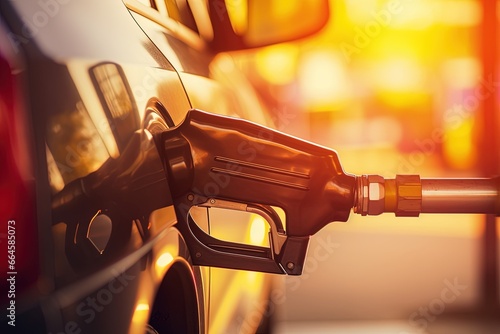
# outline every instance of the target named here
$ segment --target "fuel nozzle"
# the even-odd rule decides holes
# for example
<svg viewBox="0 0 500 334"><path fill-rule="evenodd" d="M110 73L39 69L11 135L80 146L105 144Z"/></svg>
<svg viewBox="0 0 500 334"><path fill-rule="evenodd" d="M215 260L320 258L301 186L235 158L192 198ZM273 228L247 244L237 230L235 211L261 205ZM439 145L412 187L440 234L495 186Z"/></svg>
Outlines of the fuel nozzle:
<svg viewBox="0 0 500 334"><path fill-rule="evenodd" d="M499 188L500 178L421 178L417 175L398 175L393 179L388 179L378 175L363 175L356 178L356 191L354 207L354 212L363 215L378 215L385 212L394 212L396 216L416 217L421 213L473 213L500 214Z"/></svg>
<svg viewBox="0 0 500 334"><path fill-rule="evenodd" d="M352 211L362 215L378 215L385 212L393 212L398 216L417 216L421 213L499 213L499 179L422 179L417 175L398 175L393 180L376 175L355 176L344 172L336 151L241 119L216 115L193 109L188 112L184 121L176 127L158 134L155 139L162 158L178 220L177 226L191 251L193 264L228 268L254 270L293 275L302 274L309 238L330 223L347 221ZM236 210L260 214L269 224L269 248L216 239L199 227L190 214L193 207ZM284 217L280 216L275 209L281 209Z"/></svg>
<svg viewBox="0 0 500 334"><path fill-rule="evenodd" d="M397 175L393 180L377 175L356 176L344 172L336 151L241 119L217 115L194 109L188 112L184 121L177 126L153 135L146 130L136 132L118 158L111 158L96 171L69 183L51 199L54 224L73 215L82 207L92 207L104 202L118 203L129 212L132 218L142 218L159 209L173 204L178 221L176 225L188 247L192 264L196 265L260 271L279 274L300 275L303 270L310 237L330 223L347 221L352 211L362 215L378 215L385 212L393 212L398 216L416 217L421 213L481 213L500 214L499 178L484 179L422 179L417 175ZM236 211L260 215L269 225L269 247L218 239L198 225L193 213L198 209ZM233 215L229 213L224 216L228 223L238 224ZM82 238L88 239L83 231Z"/></svg>

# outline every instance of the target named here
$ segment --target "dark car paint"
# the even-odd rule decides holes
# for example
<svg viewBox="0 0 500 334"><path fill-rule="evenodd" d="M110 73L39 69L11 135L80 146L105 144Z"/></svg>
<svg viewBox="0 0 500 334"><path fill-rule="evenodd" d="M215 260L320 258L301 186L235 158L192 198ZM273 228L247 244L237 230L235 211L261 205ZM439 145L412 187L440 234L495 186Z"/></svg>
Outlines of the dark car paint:
<svg viewBox="0 0 500 334"><path fill-rule="evenodd" d="M127 230L116 244L117 249L96 262L99 255L90 253L91 246L83 250L68 245L72 240L75 222L87 222L97 210L93 203L80 202L78 211L70 218L62 219L63 224L52 219L51 198L55 193L49 184L46 160L46 145L50 150L64 152L56 157L60 170L72 169L65 180L65 184L94 172L104 165L107 160L94 161L90 168L78 168L78 164L71 165L74 149L68 148L72 141L65 137L57 138L51 131L58 119L77 117L83 103L81 97L68 68L69 61L82 59L94 66L103 62L111 62L133 67L148 67L151 72L174 71L173 67L134 23L122 1L89 1L69 1L60 5L59 12L31 36L26 35L26 18L37 14L42 8L32 5L30 14L28 2L2 3L2 16L12 33L11 40L24 58L25 68L21 73L32 121L33 169L36 173L37 208L40 266L40 274L33 294L28 296L18 311L18 331L24 326L31 332L74 333L100 332L127 333L130 329L140 287L152 283L147 268L150 263L151 252L158 251L169 238L162 238L173 231L174 221L150 229L151 233L146 237L140 233L138 226L147 227L147 222L133 223L132 219L143 219L128 215L122 206L111 199L107 204L97 203L100 210L106 211ZM170 99L162 99L161 103L176 116L189 109L190 105L179 80L175 89L169 89ZM188 266L189 253L178 233L179 257L187 260L178 262L185 272L195 276L197 284L201 281L199 271ZM141 129L143 123L140 118L128 135L122 136L119 147L124 147L133 134L133 130ZM199 288L198 298L200 323L203 327L203 297ZM73 135L84 132L89 129L75 127L66 132ZM26 7L21 20L13 6ZM114 281L120 281L123 288L119 293L112 293L120 288L109 284ZM80 14L95 12L92 20ZM162 84L155 76L154 85L161 88ZM142 82L147 82L149 74L144 71ZM154 295L155 286L151 286L149 299ZM165 82L164 87L172 88L172 81ZM82 22L65 22L70 17ZM112 306L106 307L110 295ZM82 126L82 122L77 121L75 126ZM122 34L123 38L116 39L117 34Z"/></svg>

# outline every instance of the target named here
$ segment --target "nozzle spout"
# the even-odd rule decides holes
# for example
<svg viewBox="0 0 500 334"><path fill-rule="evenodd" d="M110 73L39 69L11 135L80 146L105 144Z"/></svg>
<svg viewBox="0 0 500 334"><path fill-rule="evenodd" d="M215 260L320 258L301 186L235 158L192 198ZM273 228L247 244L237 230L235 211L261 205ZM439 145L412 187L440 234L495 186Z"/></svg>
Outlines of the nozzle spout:
<svg viewBox="0 0 500 334"><path fill-rule="evenodd" d="M378 215L385 212L393 212L398 216L416 217L421 213L471 213L500 214L500 202L499 195L500 178L445 178L441 179L435 178L421 178L417 175L398 175L393 179L386 179L378 175L363 175L357 177L357 184L354 208L354 212L363 215Z"/></svg>

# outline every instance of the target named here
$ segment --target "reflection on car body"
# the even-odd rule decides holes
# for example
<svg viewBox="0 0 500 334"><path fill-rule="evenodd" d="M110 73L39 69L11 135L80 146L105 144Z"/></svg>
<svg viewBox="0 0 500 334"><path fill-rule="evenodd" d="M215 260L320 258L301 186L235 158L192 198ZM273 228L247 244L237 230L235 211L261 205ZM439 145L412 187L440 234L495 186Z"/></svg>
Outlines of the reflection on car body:
<svg viewBox="0 0 500 334"><path fill-rule="evenodd" d="M176 226L177 222L166 179L155 147L154 134L179 124L189 109L196 108L242 117L271 126L266 110L227 54L215 54L223 49L219 29L230 22L224 1L175 1L91 0L83 1L41 0L1 2L0 54L2 81L0 118L7 120L0 133L5 141L0 147L9 164L3 171L11 178L5 192L16 190L17 194L0 218L17 221L15 329L32 333L141 333L155 330L161 333L235 332L249 313L266 300L271 282L270 277L263 274L194 266L190 262L190 252ZM253 240L247 225L227 238L235 237L238 232L247 242L264 243L266 238L254 237L265 232L265 224L256 224ZM207 210L192 214L199 226L210 232ZM219 215L217 230L230 230ZM2 263L2 282L9 268ZM245 330L255 330L259 324L254 321ZM2 306L11 303L3 296ZM237 49L228 43L226 50ZM318 21L316 30L324 23Z"/></svg>

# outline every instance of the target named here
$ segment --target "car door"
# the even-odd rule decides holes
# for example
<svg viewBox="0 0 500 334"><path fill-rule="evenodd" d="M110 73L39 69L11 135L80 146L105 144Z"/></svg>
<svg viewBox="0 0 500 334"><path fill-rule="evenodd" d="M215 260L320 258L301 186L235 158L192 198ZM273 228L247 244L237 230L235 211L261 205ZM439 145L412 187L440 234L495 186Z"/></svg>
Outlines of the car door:
<svg viewBox="0 0 500 334"><path fill-rule="evenodd" d="M170 243L172 257L188 257L173 226L176 220L164 174L151 133L179 122L191 105L176 71L138 27L120 0L88 0L65 2L40 2L36 1L2 2L2 16L11 29L10 41L26 65L20 71L19 79L24 85L22 106L27 108L32 119L33 137L25 139L35 142L38 220L33 230L38 232L39 247L29 249L40 257L39 284L33 289L43 297L24 303L30 306L38 304L45 314L45 329L42 322L23 321L20 314L19 325L35 326L36 332L56 332L67 331L136 333L142 331L148 319L149 300L169 263L164 261L162 266L151 266L161 254L161 248ZM126 159L131 148L132 158L150 155L156 158L156 168L141 175L157 179L133 179L148 162ZM72 189L91 179L97 180L98 191L89 196L72 196ZM122 185L115 189L116 181L102 188L98 183L114 178ZM153 184L164 184L163 189L146 189ZM151 208L155 198L160 199L159 206ZM130 168L126 163L137 163ZM37 298L33 293L28 297Z"/></svg>
<svg viewBox="0 0 500 334"><path fill-rule="evenodd" d="M208 11L205 1L141 1L127 0L125 2L139 25L176 69L189 98L192 107L224 115L243 117L264 125L271 124L259 99L244 76L239 72L230 55L224 54L214 55L208 49L200 35L211 33ZM210 333L237 332L243 325L255 329L261 320L248 322L245 318L265 302L270 285L269 276L262 273L237 271L227 269L203 267L205 278L204 283L210 297L207 305L210 305L208 329ZM242 215L234 212L200 209L191 212L198 225L211 223L205 230L215 237L235 242L266 245L266 237L267 227L253 215ZM250 240L250 232L251 228L260 230L258 241ZM176 125L179 120L174 117Z"/></svg>

